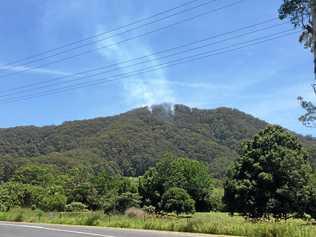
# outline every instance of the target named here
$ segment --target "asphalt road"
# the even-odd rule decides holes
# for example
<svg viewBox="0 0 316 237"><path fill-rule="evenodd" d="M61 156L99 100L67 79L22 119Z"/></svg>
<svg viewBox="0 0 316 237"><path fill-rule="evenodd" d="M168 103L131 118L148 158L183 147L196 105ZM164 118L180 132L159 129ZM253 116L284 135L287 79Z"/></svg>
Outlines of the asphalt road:
<svg viewBox="0 0 316 237"><path fill-rule="evenodd" d="M0 222L0 237L216 237L216 235L207 235L186 233L170 232L149 231L145 230L124 229L114 228L91 227L79 226L51 225L43 224L12 223L11 222Z"/></svg>

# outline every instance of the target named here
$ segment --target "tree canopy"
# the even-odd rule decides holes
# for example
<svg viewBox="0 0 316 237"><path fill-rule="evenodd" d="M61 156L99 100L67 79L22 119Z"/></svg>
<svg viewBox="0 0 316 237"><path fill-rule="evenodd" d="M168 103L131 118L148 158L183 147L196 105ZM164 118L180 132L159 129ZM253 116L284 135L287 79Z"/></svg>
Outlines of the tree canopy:
<svg viewBox="0 0 316 237"><path fill-rule="evenodd" d="M314 55L314 80L316 77L316 40L316 31L315 33L316 25L316 0L283 0L283 4L279 7L279 18L282 20L289 19L295 28L301 28L302 32L299 38L299 42L303 43L305 48L310 48ZM301 121L305 126L314 127L316 122L316 108L312 102L305 101L302 96L299 96L298 99L302 107L306 110L305 114L299 117L299 121ZM315 94L316 92L316 83L312 84Z"/></svg>
<svg viewBox="0 0 316 237"><path fill-rule="evenodd" d="M210 210L210 205L208 195L212 188L211 178L209 174L207 166L200 162L184 158L177 158L170 155L167 155L153 168L146 172L144 176L140 178L139 192L145 205L153 205L157 211L161 209L162 202L162 197L167 190L174 187L181 188L187 192L194 200L196 210L201 211L205 211Z"/></svg>
<svg viewBox="0 0 316 237"><path fill-rule="evenodd" d="M302 146L294 136L278 126L270 126L256 135L252 139L243 143L241 150L241 157L236 161L234 166L229 175L229 177L225 184L225 191L224 200L227 206L228 211L232 212L239 212L249 217L256 218L268 217L272 215L278 218L285 218L289 214L295 214L302 215L306 210L310 196L309 187L311 168L307 160L307 155Z"/></svg>
<svg viewBox="0 0 316 237"><path fill-rule="evenodd" d="M38 127L20 127L4 129L0 129L0 182L9 180L17 169L27 163L56 166L59 171L64 172L79 166L91 167L95 172L99 172L97 167L107 167L112 173L118 172L126 176L138 176L142 175L159 160L167 152L180 156L207 163L212 175L217 178L224 178L227 169L238 156L239 145L242 140L248 139L261 129L265 128L268 124L251 116L234 109L222 108L211 110L203 110L192 108L182 105L175 105L173 112L166 113L162 107L157 106L150 111L146 108L140 108L117 116L87 120L68 122L58 126ZM300 138L306 148L310 149L311 160L316 162L316 141L312 138L301 137Z"/></svg>
<svg viewBox="0 0 316 237"><path fill-rule="evenodd" d="M169 189L163 194L161 202L161 207L163 211L168 212L174 212L178 215L182 213L189 214L194 212L194 201L190 196L184 189L175 187Z"/></svg>

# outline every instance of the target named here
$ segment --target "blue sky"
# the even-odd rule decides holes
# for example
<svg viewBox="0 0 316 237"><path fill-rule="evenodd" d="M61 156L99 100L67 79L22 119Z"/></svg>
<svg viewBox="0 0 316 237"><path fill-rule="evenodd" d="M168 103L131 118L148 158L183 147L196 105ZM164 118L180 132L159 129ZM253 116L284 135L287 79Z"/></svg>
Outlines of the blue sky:
<svg viewBox="0 0 316 237"><path fill-rule="evenodd" d="M303 134L316 135L315 130L304 127L296 120L303 112L295 98L300 95L308 99L314 99L310 85L312 81L312 55L297 42L297 35L291 36L241 50L170 68L166 68L94 87L75 89L66 93L41 97L14 103L1 103L0 127L9 127L21 125L42 125L59 124L67 120L77 120L111 115L124 112L136 107L166 102L179 103L200 108L233 107L275 124L279 124L287 128ZM173 7L185 2L185 0L145 0L51 0L8 0L1 3L0 12L0 68L0 79L1 83L0 94L11 88L52 79L62 76L155 53L160 50L169 48L235 29L277 16L277 10L282 0L246 0L236 6L213 13L125 43L118 43L126 38L167 25L202 12L234 2L234 0L220 0L195 10L146 27L99 42L92 43L87 48L93 52L74 59L36 69L36 64L21 66L16 65L5 67L7 63L74 41L100 33ZM292 28L290 25L284 25L266 32L255 34L243 38L220 43L207 49L226 47L231 44ZM154 66L167 61L158 56L152 55L145 66ZM130 70L118 65L115 73L126 73ZM14 76L3 76L3 74L17 72ZM29 68L27 72L19 72L25 67Z"/></svg>

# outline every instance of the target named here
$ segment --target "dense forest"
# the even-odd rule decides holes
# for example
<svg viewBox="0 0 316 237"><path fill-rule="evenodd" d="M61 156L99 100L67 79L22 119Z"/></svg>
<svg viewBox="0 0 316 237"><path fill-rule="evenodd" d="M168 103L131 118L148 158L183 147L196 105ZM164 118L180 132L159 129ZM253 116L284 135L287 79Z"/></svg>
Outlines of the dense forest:
<svg viewBox="0 0 316 237"><path fill-rule="evenodd" d="M191 213L195 211L224 210L241 213L251 217L263 217L268 213L280 217L286 216L290 213L314 213L315 185L315 176L311 164L315 164L316 141L311 137L299 136L278 126L270 126L265 122L233 109L223 108L208 110L193 109L182 105L171 106L167 105L161 105L150 108L141 108L113 117L81 121L67 122L59 126L37 127L19 127L0 130L0 211L6 211L14 207L38 208L47 211L63 211L102 210L106 212L122 212L131 207L140 207L149 212L164 212ZM287 206L282 209L272 207L279 207L279 203L298 204L291 209ZM246 210L242 207L249 207L249 199L255 206ZM262 192L267 192L265 199ZM294 200L289 200L290 195Z"/></svg>
<svg viewBox="0 0 316 237"><path fill-rule="evenodd" d="M167 152L179 156L201 161L207 163L212 174L219 179L223 177L229 164L238 157L239 145L242 140L251 138L254 134L269 124L237 110L228 108L220 108L212 110L202 110L180 105L171 106L164 104L146 108L140 108L113 117L99 118L88 120L66 122L61 125L40 127L28 126L4 129L0 129L0 176L3 181L7 180L17 167L28 162L36 163L51 164L63 169L67 169L81 165L93 166L105 162L110 163L112 167L126 176L136 176L143 175L146 170L151 167ZM316 160L316 141L311 137L298 136L310 154L310 158L315 168Z"/></svg>

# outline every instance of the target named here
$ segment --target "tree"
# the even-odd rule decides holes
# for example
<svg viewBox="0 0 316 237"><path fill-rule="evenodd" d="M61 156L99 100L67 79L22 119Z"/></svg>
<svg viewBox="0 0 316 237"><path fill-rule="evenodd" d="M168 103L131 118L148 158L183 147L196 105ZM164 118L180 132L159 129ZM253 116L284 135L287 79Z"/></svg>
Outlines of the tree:
<svg viewBox="0 0 316 237"><path fill-rule="evenodd" d="M316 219L316 173L314 173L311 179L310 186L310 191L311 193L307 210L307 213L311 215L312 218Z"/></svg>
<svg viewBox="0 0 316 237"><path fill-rule="evenodd" d="M209 202L212 210L215 211L223 211L224 209L224 205L222 200L224 195L224 192L223 188L214 188L211 193L210 191L209 198Z"/></svg>
<svg viewBox="0 0 316 237"><path fill-rule="evenodd" d="M314 79L316 79L316 0L283 0L283 4L281 6L279 10L279 18L282 20L289 18L295 28L300 27L303 31L299 39L300 42L303 43L305 48L310 48L314 55ZM316 118L316 107L310 102L305 101L301 96L298 98L303 108L308 112L299 118L300 121L307 126L315 126ZM313 89L316 94L316 83L313 83Z"/></svg>
<svg viewBox="0 0 316 237"><path fill-rule="evenodd" d="M57 172L56 170L49 166L44 165L32 164L27 164L23 166L22 166L18 169L16 171L12 179L14 181L19 183L35 185L43 186L47 186L48 184L52 184L56 179L53 174Z"/></svg>
<svg viewBox="0 0 316 237"><path fill-rule="evenodd" d="M139 197L138 193L126 192L121 194L116 198L115 206L115 210L121 212L123 212L127 209L131 207L139 207L140 201L140 195Z"/></svg>
<svg viewBox="0 0 316 237"><path fill-rule="evenodd" d="M194 201L191 197L185 190L181 188L174 187L169 189L163 194L162 199L161 206L163 211L168 212L174 212L178 215L182 213L184 213L189 214L194 212Z"/></svg>
<svg viewBox="0 0 316 237"><path fill-rule="evenodd" d="M39 202L38 207L44 211L64 211L66 205L67 199L62 188L63 187L55 186L51 186L49 187L48 187L44 195L41 196Z"/></svg>
<svg viewBox="0 0 316 237"><path fill-rule="evenodd" d="M18 196L15 196L13 199L12 194L14 193L11 193L7 186L10 184L8 183L4 185L1 185L0 188L0 212L7 211L11 208L15 206L20 204L19 201Z"/></svg>
<svg viewBox="0 0 316 237"><path fill-rule="evenodd" d="M241 149L241 156L235 163L224 186L225 191L224 196L224 201L229 212L239 212L248 217L255 218L269 217L271 215L278 218L286 218L290 214L302 215L306 209L310 193L309 194L308 186L311 172L311 168L307 160L307 155L298 141L296 137L278 126L268 126L266 129L255 135L253 139L243 143Z"/></svg>
<svg viewBox="0 0 316 237"><path fill-rule="evenodd" d="M97 192L94 186L91 182L85 182L77 185L74 188L69 194L68 192L68 198L70 202L79 202L83 203L89 207L89 209L95 210L98 207Z"/></svg>
<svg viewBox="0 0 316 237"><path fill-rule="evenodd" d="M154 168L148 170L143 177L140 177L139 192L142 197L143 205L151 205L155 207L158 212L160 208L162 195L170 188L175 187L184 189L195 200L195 208L199 211L206 211L210 210L210 206L208 197L212 187L211 180L207 166L201 162L184 158L178 158L171 155L167 155L162 160L158 162Z"/></svg>

